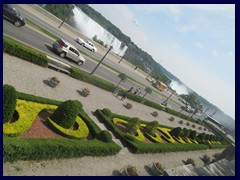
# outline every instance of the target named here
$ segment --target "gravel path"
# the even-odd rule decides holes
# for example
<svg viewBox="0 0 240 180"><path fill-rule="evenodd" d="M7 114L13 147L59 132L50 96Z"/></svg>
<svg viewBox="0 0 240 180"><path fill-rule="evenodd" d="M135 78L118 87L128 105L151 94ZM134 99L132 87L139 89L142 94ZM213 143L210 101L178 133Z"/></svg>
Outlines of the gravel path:
<svg viewBox="0 0 240 180"><path fill-rule="evenodd" d="M155 119L150 113L156 110L155 109L127 99L121 101L109 92L96 87L87 83L79 81L61 73L32 64L7 54L3 54L3 84L9 84L15 87L17 91L28 93L44 97L63 101L71 99L76 99L81 101L85 110L101 129L106 129L104 125L98 121L98 120L92 113L97 109L110 108L112 112L132 117L138 117L141 119L149 121L157 120L161 124L169 125L173 127L180 126L178 122L181 119L177 118L173 123L167 119L171 116L163 111L159 111L159 116ZM213 158L211 155L218 152L222 152L222 150L216 150L196 151L172 153L150 154L131 154L124 147L123 150L118 154L114 156L102 157L87 157L72 159L67 159L43 161L20 161L13 163L4 163L4 167L3 172L5 176L18 175L36 175L40 176L45 175L94 175L105 176L116 175L117 171L126 165L131 164L136 165L140 174L145 176L149 175L146 170L145 166L154 162L158 161L162 163L164 167L171 168L183 165L182 160L185 160L190 157L194 159L197 166L202 166L203 162L198 158L206 154ZM55 88L49 87L46 82L49 78L57 75L61 82L59 86ZM90 88L91 94L86 98L78 94L78 91L86 87ZM132 103L133 107L130 111L122 105L127 102ZM118 139L114 139L115 142L121 145ZM181 125L183 128L185 125Z"/></svg>

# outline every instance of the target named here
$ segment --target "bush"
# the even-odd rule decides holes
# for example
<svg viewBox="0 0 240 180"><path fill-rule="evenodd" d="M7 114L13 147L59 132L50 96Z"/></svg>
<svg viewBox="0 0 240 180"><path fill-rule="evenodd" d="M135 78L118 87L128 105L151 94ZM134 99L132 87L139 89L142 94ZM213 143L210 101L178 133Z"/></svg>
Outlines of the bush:
<svg viewBox="0 0 240 180"><path fill-rule="evenodd" d="M153 121L149 123L145 126L144 130L146 130L144 131L151 135L154 135L154 132L157 128L159 124L158 125L158 121Z"/></svg>
<svg viewBox="0 0 240 180"><path fill-rule="evenodd" d="M3 123L5 123L11 121L12 118L15 110L16 108L17 93L14 87L11 86L6 84L3 87Z"/></svg>
<svg viewBox="0 0 240 180"><path fill-rule="evenodd" d="M190 134L190 130L185 128L182 130L182 132L181 137L188 138Z"/></svg>
<svg viewBox="0 0 240 180"><path fill-rule="evenodd" d="M204 140L205 139L205 135L207 134L204 133L202 133L198 135L197 138L201 140Z"/></svg>
<svg viewBox="0 0 240 180"><path fill-rule="evenodd" d="M78 116L79 112L79 108L80 104L76 102L78 101L69 100L60 104L59 106L51 116L50 119L54 121L56 123L64 128L68 128L67 129L71 128L74 124L77 116Z"/></svg>
<svg viewBox="0 0 240 180"><path fill-rule="evenodd" d="M140 119L136 117L132 118L128 121L127 131L131 133L135 133L140 126Z"/></svg>
<svg viewBox="0 0 240 180"><path fill-rule="evenodd" d="M178 137L177 138L181 135L181 131L182 131L181 127L177 127L173 129L169 132L172 136Z"/></svg>
<svg viewBox="0 0 240 180"><path fill-rule="evenodd" d="M210 162L210 157L209 156L205 154L202 158L201 158L203 162L207 164L208 163Z"/></svg>
<svg viewBox="0 0 240 180"><path fill-rule="evenodd" d="M102 131L98 134L97 139L102 141L105 142L112 142L112 136L108 131L104 130Z"/></svg>
<svg viewBox="0 0 240 180"><path fill-rule="evenodd" d="M83 106L81 102L77 100L74 100L74 101L76 104L78 111L79 112L82 108Z"/></svg>
<svg viewBox="0 0 240 180"><path fill-rule="evenodd" d="M189 138L195 140L197 134L195 130L194 131L190 130Z"/></svg>
<svg viewBox="0 0 240 180"><path fill-rule="evenodd" d="M111 110L107 108L104 108L103 111L104 114L110 117L112 114Z"/></svg>

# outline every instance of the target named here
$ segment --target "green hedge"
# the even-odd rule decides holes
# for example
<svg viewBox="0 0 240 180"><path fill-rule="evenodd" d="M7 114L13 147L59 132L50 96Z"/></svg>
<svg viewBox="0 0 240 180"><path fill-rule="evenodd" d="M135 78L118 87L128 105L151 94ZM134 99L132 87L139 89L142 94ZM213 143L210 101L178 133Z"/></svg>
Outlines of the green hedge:
<svg viewBox="0 0 240 180"><path fill-rule="evenodd" d="M118 129L112 121L111 119L114 117L122 118L126 120L128 120L131 118L129 117L113 114L110 116L105 115L102 110L96 110L95 113L100 120L104 123L106 127L112 131L112 133L116 135L116 137L120 138L123 144L127 146L133 153L154 153L169 152L184 151L197 150L208 149L208 146L204 144L185 144L165 143L158 143L148 144L138 141L137 141L130 136ZM140 120L141 123L147 123L144 121Z"/></svg>
<svg viewBox="0 0 240 180"><path fill-rule="evenodd" d="M105 156L117 154L121 148L117 144L113 143L105 143L101 141L96 140L87 141L83 141L67 139L68 140L62 139L56 139L34 138L14 138L4 137L3 150L3 158L4 162L10 161L11 162L19 160L46 160L58 158L73 158L87 156Z"/></svg>
<svg viewBox="0 0 240 180"><path fill-rule="evenodd" d="M40 96L36 96L34 95L21 92L17 92L17 98L23 100L35 102L46 104L57 105L59 105L63 102L59 101L50 99L41 97Z"/></svg>
<svg viewBox="0 0 240 180"><path fill-rule="evenodd" d="M45 67L49 66L48 65L48 60L46 56L46 55L36 51L36 50L31 49L27 46L19 42L17 42L13 40L10 38L4 36L3 39L3 51L12 55L19 57L23 59L39 65Z"/></svg>
<svg viewBox="0 0 240 180"><path fill-rule="evenodd" d="M91 75L88 73L80 70L74 67L72 67L70 76L72 77L82 81L89 83L105 90L113 92L112 91L114 90L115 86L115 85L105 80L95 76Z"/></svg>

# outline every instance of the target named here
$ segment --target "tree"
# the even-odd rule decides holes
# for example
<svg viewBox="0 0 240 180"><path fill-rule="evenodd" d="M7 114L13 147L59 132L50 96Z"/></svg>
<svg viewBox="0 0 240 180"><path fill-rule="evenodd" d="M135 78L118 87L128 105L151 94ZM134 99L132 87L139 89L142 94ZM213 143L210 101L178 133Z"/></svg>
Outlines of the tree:
<svg viewBox="0 0 240 180"><path fill-rule="evenodd" d="M127 75L123 74L125 73L121 73L117 76L121 79L120 80L116 86L115 85L114 92L116 90L120 83L126 81L127 79Z"/></svg>
<svg viewBox="0 0 240 180"><path fill-rule="evenodd" d="M142 98L144 98L148 93L151 94L152 93L152 89L148 87L146 87L145 90L146 93L144 94Z"/></svg>

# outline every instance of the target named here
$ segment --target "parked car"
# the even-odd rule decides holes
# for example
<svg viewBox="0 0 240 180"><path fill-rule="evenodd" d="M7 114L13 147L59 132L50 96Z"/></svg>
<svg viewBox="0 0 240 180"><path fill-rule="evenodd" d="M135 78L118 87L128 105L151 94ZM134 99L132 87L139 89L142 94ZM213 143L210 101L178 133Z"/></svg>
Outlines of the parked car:
<svg viewBox="0 0 240 180"><path fill-rule="evenodd" d="M19 12L16 8L9 4L3 4L3 17L8 19L14 23L14 25L18 27L23 26L26 24L26 20Z"/></svg>
<svg viewBox="0 0 240 180"><path fill-rule="evenodd" d="M53 49L61 56L59 57L66 58L64 57L72 59L75 62L79 65L83 65L83 64L85 61L85 59L77 49L73 45L62 39L59 39L55 41L52 45Z"/></svg>
<svg viewBox="0 0 240 180"><path fill-rule="evenodd" d="M78 37L76 40L76 42L88 49L92 51L92 52L96 52L97 50L97 49L94 44L90 41L88 40L84 40Z"/></svg>

